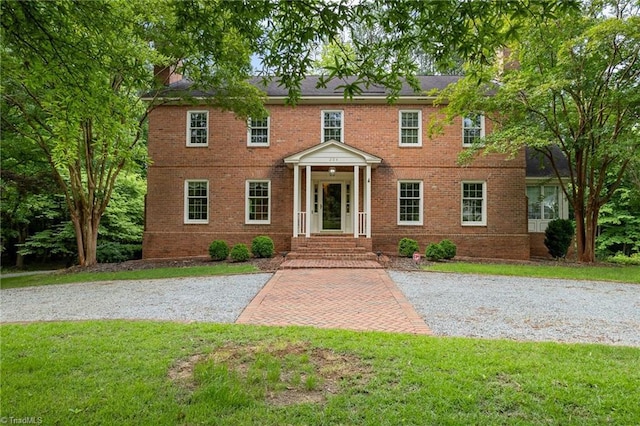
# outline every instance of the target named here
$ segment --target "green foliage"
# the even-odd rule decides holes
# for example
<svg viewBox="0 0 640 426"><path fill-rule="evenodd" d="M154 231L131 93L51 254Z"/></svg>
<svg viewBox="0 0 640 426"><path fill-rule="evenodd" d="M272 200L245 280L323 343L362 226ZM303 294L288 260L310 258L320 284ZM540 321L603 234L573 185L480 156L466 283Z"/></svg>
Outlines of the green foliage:
<svg viewBox="0 0 640 426"><path fill-rule="evenodd" d="M444 259L448 260L452 259L456 256L457 252L457 246L451 241L447 239L444 239L439 243L441 247L444 254Z"/></svg>
<svg viewBox="0 0 640 426"><path fill-rule="evenodd" d="M325 330L308 327L270 327L228 324L134 321L73 321L2 325L2 413L9 412L15 420L41 414L45 424L104 424L106 419L116 419L125 424L145 424L306 425L318 424L345 425L503 424L628 425L637 423L640 372L637 366L640 349L623 346L518 342L496 339L443 338L405 334ZM255 351L271 352L273 360L259 367ZM338 380L315 387L308 378L324 375ZM279 383L268 380L276 363L282 371ZM330 398L326 404L309 402L321 397ZM301 386L287 379L302 376Z"/></svg>
<svg viewBox="0 0 640 426"><path fill-rule="evenodd" d="M25 243L20 246L19 253L25 256L33 257L40 261L45 261L59 259L70 261L75 260L77 254L75 238L72 224L67 220L42 231L38 232L29 237Z"/></svg>
<svg viewBox="0 0 640 426"><path fill-rule="evenodd" d="M573 223L567 219L556 219L549 222L546 230L545 231L545 236L544 243L547 248L550 255L554 258L565 258L571 243L574 233Z"/></svg>
<svg viewBox="0 0 640 426"><path fill-rule="evenodd" d="M97 245L97 259L99 263L120 263L128 260L139 259L142 257L142 244L124 244L117 242L106 242Z"/></svg>
<svg viewBox="0 0 640 426"><path fill-rule="evenodd" d="M251 256L248 247L244 244L240 243L233 246L231 250L230 255L231 259L235 262L243 262L248 260Z"/></svg>
<svg viewBox="0 0 640 426"><path fill-rule="evenodd" d="M425 253L426 258L432 261L439 261L445 258L445 252L442 246L438 243L430 243L427 247Z"/></svg>
<svg viewBox="0 0 640 426"><path fill-rule="evenodd" d="M422 268L427 270L443 272L477 274L545 278L555 278L575 280L623 282L640 284L640 266L591 266L575 267L575 265L566 266L562 264L546 265L520 265L499 263L495 264L479 263L451 262L432 264Z"/></svg>
<svg viewBox="0 0 640 426"><path fill-rule="evenodd" d="M418 241L405 237L400 240L398 246L398 252L400 256L405 257L412 257L415 252L419 252Z"/></svg>
<svg viewBox="0 0 640 426"><path fill-rule="evenodd" d="M257 236L252 240L251 251L253 255L259 258L271 258L274 254L274 245L273 241L270 237L266 236Z"/></svg>
<svg viewBox="0 0 640 426"><path fill-rule="evenodd" d="M628 256L623 253L617 253L617 254L606 259L609 262L614 263L622 265L640 265L640 253L635 253L629 256Z"/></svg>
<svg viewBox="0 0 640 426"><path fill-rule="evenodd" d="M596 240L598 253L601 257L605 257L614 253L621 252L627 255L640 252L640 186L635 186L628 182L623 182L623 186L616 190L610 202L606 204L601 208L598 222L600 227L600 232Z"/></svg>
<svg viewBox="0 0 640 426"><path fill-rule="evenodd" d="M451 241L447 239L443 239L440 243L430 243L427 247L425 251L425 257L432 261L439 261L445 259L449 260L454 258L457 252L457 248L455 244Z"/></svg>
<svg viewBox="0 0 640 426"><path fill-rule="evenodd" d="M640 5L632 2L583 2L583 10L562 11L549 20L523 17L519 22L521 32L519 37L509 42L507 51L501 50L490 66L467 65L467 76L441 93L441 101L448 100L445 110L449 122L470 113L484 112L488 122L493 122L493 132L487 135L484 146L465 151L465 162L472 161L475 153L507 153L515 157L525 145L536 150L550 160L554 159L554 146L558 146L569 161L573 173L560 182L569 198L576 220L576 230L579 234L577 252L580 261L591 262L595 261L595 242L599 209L612 197L627 169L640 159L640 138L637 118L640 114L640 92L637 85L640 72ZM443 128L441 123L430 126L436 130Z"/></svg>
<svg viewBox="0 0 640 426"><path fill-rule="evenodd" d="M229 246L225 241L221 240L214 240L210 245L208 250L210 255L211 259L215 261L219 261L226 260L229 255L230 251Z"/></svg>

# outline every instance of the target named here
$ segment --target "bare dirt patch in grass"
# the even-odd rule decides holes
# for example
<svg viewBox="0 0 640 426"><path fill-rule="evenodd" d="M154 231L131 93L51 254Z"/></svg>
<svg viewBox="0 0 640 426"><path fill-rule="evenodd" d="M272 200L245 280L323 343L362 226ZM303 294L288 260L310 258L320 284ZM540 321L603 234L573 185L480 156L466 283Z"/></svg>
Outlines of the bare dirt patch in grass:
<svg viewBox="0 0 640 426"><path fill-rule="evenodd" d="M259 394L267 404L275 406L287 406L305 403L321 404L325 402L328 395L337 394L346 386L350 388L364 386L372 375L371 367L366 364L355 354L346 354L323 348L313 348L304 343L281 343L266 345L244 346L232 344L221 347L209 354L197 354L178 361L168 372L168 377L185 391L194 392L203 384L198 382L194 374L199 365L210 363L214 366L223 366L243 383L240 384L251 393ZM252 392L250 388L255 388L259 392Z"/></svg>

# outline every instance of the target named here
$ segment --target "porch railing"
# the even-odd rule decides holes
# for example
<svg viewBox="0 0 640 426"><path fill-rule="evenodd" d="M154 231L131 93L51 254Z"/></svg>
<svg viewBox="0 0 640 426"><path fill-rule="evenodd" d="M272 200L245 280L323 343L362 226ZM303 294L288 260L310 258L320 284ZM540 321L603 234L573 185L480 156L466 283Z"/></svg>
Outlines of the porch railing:
<svg viewBox="0 0 640 426"><path fill-rule="evenodd" d="M367 235L367 213L365 212L359 212L358 215L358 235Z"/></svg>
<svg viewBox="0 0 640 426"><path fill-rule="evenodd" d="M306 235L306 212L298 212L298 226L297 235Z"/></svg>

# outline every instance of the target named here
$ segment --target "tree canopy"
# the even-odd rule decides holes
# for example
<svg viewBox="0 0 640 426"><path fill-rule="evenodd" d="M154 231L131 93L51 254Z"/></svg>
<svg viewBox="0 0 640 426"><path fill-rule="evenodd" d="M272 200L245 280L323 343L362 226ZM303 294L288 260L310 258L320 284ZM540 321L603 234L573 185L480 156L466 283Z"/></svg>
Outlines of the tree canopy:
<svg viewBox="0 0 640 426"><path fill-rule="evenodd" d="M573 6L575 2L522 0L488 1L441 0L432 2L392 1L353 2L349 0L267 1L190 0L186 1L128 0L5 0L1 4L3 134L12 133L10 140L40 149L65 200L75 231L80 265L95 264L98 229L120 173L145 155L141 134L146 116L155 103L143 104L139 94L159 88L152 66L172 67L199 87L215 92L209 101L240 116L263 114L263 94L249 83L252 54L261 58L265 76L275 78L289 91L292 102L298 98L300 81L314 67L311 52L350 28L355 55L330 69L326 77L356 76L355 82L343 88L347 96L357 93L362 84L377 83L398 91L404 78L417 87L415 59L407 53L419 49L442 63L453 57L485 62L496 47L518 33L521 18L551 16ZM375 32L376 40L366 36Z"/></svg>
<svg viewBox="0 0 640 426"><path fill-rule="evenodd" d="M516 152L526 145L533 148L550 160L575 214L578 254L580 261L595 261L595 240L600 209L613 196L630 164L640 158L640 26L639 3L619 1L586 3L582 10L563 13L543 23L536 19L525 20L520 38L509 44L505 55L497 56L492 67L470 66L468 76L441 95L449 100L448 116L482 112L496 124L496 129L485 141L484 151ZM570 162L570 174L565 181L555 167L554 146L559 147Z"/></svg>

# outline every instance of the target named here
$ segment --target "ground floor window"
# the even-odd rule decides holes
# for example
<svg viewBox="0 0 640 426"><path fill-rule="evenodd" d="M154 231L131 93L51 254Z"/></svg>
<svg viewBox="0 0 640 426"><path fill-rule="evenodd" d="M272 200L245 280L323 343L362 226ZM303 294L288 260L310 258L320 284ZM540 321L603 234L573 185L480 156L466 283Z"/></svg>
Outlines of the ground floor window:
<svg viewBox="0 0 640 426"><path fill-rule="evenodd" d="M462 206L461 210L462 220L462 225L469 226L485 226L487 221L486 218L486 182L462 182Z"/></svg>
<svg viewBox="0 0 640 426"><path fill-rule="evenodd" d="M208 214L209 198L209 182L206 180L187 180L185 183L185 223L208 223L209 218Z"/></svg>
<svg viewBox="0 0 640 426"><path fill-rule="evenodd" d="M560 218L560 188L556 185L527 185L528 211L528 219L534 219L551 220Z"/></svg>
<svg viewBox="0 0 640 426"><path fill-rule="evenodd" d="M423 210L423 196L422 181L398 181L398 225L423 225L423 220L422 214Z"/></svg>
<svg viewBox="0 0 640 426"><path fill-rule="evenodd" d="M246 182L246 224L270 224L270 181L266 180L250 180Z"/></svg>

